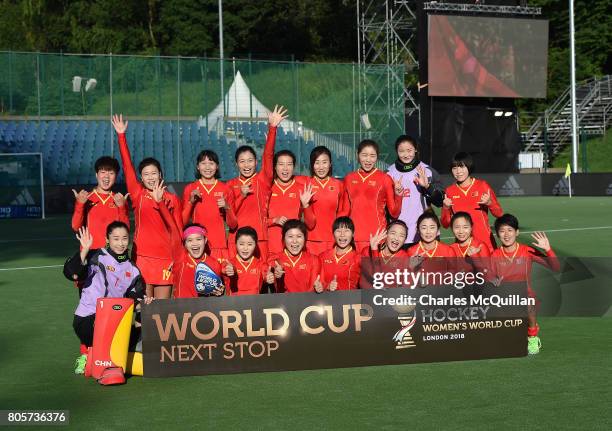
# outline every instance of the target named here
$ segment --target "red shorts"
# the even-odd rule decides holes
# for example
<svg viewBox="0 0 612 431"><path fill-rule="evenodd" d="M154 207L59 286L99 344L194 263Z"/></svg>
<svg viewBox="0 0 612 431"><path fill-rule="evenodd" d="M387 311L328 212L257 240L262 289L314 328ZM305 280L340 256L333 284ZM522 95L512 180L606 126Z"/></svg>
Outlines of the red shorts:
<svg viewBox="0 0 612 431"><path fill-rule="evenodd" d="M140 271L143 278L146 284L155 285L169 285L173 284L173 279L171 269L172 263L172 259L168 259L137 255L134 262Z"/></svg>
<svg viewBox="0 0 612 431"><path fill-rule="evenodd" d="M334 242L324 241L312 241L308 240L307 243L307 250L312 254L317 256L330 249L334 246Z"/></svg>

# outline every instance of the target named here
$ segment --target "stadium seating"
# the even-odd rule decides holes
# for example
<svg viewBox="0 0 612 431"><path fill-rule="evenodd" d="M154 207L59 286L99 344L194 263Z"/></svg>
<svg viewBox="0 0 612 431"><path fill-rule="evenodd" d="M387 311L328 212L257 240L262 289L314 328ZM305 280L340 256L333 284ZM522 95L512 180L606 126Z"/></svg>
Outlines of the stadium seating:
<svg viewBox="0 0 612 431"><path fill-rule="evenodd" d="M0 120L0 151L15 153L43 152L46 184L91 184L95 182L92 166L98 157L112 153L117 157L118 151L115 134L109 122L100 120L47 120L41 121L29 120ZM194 177L195 160L201 149L211 149L218 154L221 166L221 178L226 180L237 175L234 154L238 146L245 144L252 145L261 157L267 131L266 122L227 122L225 135L218 136L216 131L201 127L194 121L149 121L135 120L130 122L127 137L135 165L146 156L153 156L161 162L166 181L192 181ZM293 132L278 128L276 150L288 149L294 152L298 160L297 172L308 174L309 154L316 144L295 136ZM351 170L349 161L344 156L334 157L334 176L343 176ZM123 172L118 179L123 182Z"/></svg>

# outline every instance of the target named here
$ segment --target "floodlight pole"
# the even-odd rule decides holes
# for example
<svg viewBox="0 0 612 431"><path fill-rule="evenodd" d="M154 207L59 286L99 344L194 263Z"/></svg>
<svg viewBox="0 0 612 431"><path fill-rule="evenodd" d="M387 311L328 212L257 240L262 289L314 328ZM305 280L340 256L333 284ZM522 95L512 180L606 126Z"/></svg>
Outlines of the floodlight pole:
<svg viewBox="0 0 612 431"><path fill-rule="evenodd" d="M225 116L225 109L224 86L223 61L224 57L223 34L223 17L222 0L218 0L218 7L219 29L219 35L220 57L220 96L223 102L223 116Z"/></svg>
<svg viewBox="0 0 612 431"><path fill-rule="evenodd" d="M572 169L573 173L578 173L578 145L577 126L576 103L576 88L575 65L575 41L574 18L574 0L569 0L570 36L570 61L571 83L571 117L572 139Z"/></svg>

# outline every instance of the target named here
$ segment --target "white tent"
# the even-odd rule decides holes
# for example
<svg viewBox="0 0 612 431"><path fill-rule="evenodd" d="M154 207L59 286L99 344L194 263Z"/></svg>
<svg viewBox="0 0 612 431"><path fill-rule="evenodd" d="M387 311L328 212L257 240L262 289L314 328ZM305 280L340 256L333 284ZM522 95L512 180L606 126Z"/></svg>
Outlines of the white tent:
<svg viewBox="0 0 612 431"><path fill-rule="evenodd" d="M267 120L267 115L271 111L260 102L251 92L241 75L240 71L237 71L234 80L224 98L225 100L219 103L207 116L209 126L212 130L224 117L234 120L242 121L255 120Z"/></svg>
<svg viewBox="0 0 612 431"><path fill-rule="evenodd" d="M224 102L220 102L206 117L200 117L198 123L202 126L208 126L209 130L215 130L220 134L225 133L224 126L224 120L237 121L267 121L267 116L271 111L253 95L239 71L237 71L234 80L224 98ZM291 131L297 136L302 137L306 140L313 140L316 145L326 145L335 155L344 155L351 160L354 156L354 148L343 144L329 137L321 135L311 129L304 127L300 124L286 119L282 124L283 131Z"/></svg>

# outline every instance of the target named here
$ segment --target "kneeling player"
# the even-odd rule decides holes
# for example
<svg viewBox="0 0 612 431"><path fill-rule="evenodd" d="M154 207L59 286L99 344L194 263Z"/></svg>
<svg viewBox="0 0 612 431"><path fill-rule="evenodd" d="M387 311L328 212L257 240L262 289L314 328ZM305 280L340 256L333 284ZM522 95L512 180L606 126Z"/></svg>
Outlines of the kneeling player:
<svg viewBox="0 0 612 431"><path fill-rule="evenodd" d="M519 223L517 218L510 214L504 214L495 221L495 230L502 246L495 250L492 255L497 281L526 282L528 296L532 298L537 297L531 287L531 276L532 262L536 262L554 271L560 271L559 262L544 232L536 232L531 235L534 240L533 245L543 250L544 253L529 246L518 243L517 239L519 235ZM535 306L528 306L528 353L533 355L539 353L541 346L541 341L538 335L539 331Z"/></svg>
<svg viewBox="0 0 612 431"><path fill-rule="evenodd" d="M163 199L165 187L162 182L152 188L151 195L158 206L165 224L170 228L172 248L174 291L172 295L176 298L191 298L210 295L219 296L223 295L224 289L221 277L222 273L231 277L234 273L233 266L225 260L214 258L205 252L207 241L207 230L199 224L190 224L184 227L181 233ZM226 263L222 269L222 262Z"/></svg>
<svg viewBox="0 0 612 431"><path fill-rule="evenodd" d="M320 262L318 257L309 253L305 248L307 237L307 227L303 222L295 219L292 219L285 222L282 229L282 235L284 246L283 252L271 256L269 261L270 265L274 267L274 275L276 279L276 292L294 293L295 292L310 292L315 291L319 293L323 291L323 286L320 279Z"/></svg>
<svg viewBox="0 0 612 431"><path fill-rule="evenodd" d="M271 267L268 263L255 256L258 240L256 230L249 226L238 228L235 235L236 241L236 256L228 259L234 268L234 275L228 278L228 291L230 295L240 295L259 294L263 283L273 284L275 280Z"/></svg>
<svg viewBox="0 0 612 431"><path fill-rule="evenodd" d="M64 275L70 280L83 282L82 294L74 315L73 328L81 343L88 347L92 346L93 342L96 305L98 298L117 298L128 297L134 299L144 298L145 286L138 269L130 260L128 255L129 235L127 224L116 220L107 226L106 233L108 247L90 250L94 239L87 227L80 228L76 236L81 245L81 250L72 257L67 260L64 266ZM75 374L83 374L88 356L82 353L77 359L75 369ZM145 298L145 303L149 303L152 298Z"/></svg>

